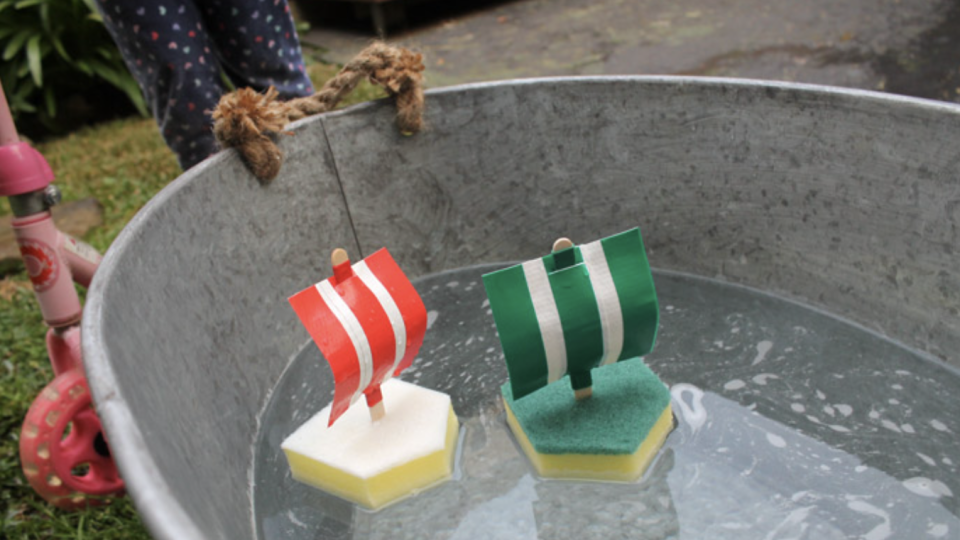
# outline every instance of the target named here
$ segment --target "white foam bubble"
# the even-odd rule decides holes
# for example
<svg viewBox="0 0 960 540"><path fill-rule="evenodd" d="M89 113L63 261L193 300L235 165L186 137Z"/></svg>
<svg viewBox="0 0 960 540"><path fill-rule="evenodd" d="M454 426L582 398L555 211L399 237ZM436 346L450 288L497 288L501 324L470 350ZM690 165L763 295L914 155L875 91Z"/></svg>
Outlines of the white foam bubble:
<svg viewBox="0 0 960 540"><path fill-rule="evenodd" d="M774 374L768 373L764 373L754 376L752 380L756 384L761 385L766 385L769 379L779 379L780 377Z"/></svg>
<svg viewBox="0 0 960 540"><path fill-rule="evenodd" d="M909 434L914 434L915 430L911 424L907 423L900 426L902 431Z"/></svg>
<svg viewBox="0 0 960 540"><path fill-rule="evenodd" d="M887 419L881 420L881 425L887 429L901 434L901 430L899 426L893 422Z"/></svg>
<svg viewBox="0 0 960 540"><path fill-rule="evenodd" d="M946 425L942 422L936 419L932 419L929 424L935 429L942 432L948 432L949 430Z"/></svg>
<svg viewBox="0 0 960 540"><path fill-rule="evenodd" d="M732 391L744 388L747 384L745 382L739 379L735 379L730 381L729 381L724 385L724 389Z"/></svg>
<svg viewBox="0 0 960 540"><path fill-rule="evenodd" d="M457 281L451 281L446 284L446 287L451 288L455 288L459 286L459 282Z"/></svg>
<svg viewBox="0 0 960 540"><path fill-rule="evenodd" d="M671 395L678 405L683 422L691 428L694 433L698 432L701 427L705 424L707 417L706 409L702 406L703 391L695 386L685 383L675 384L671 389ZM691 398L689 404L685 398L685 394L690 394Z"/></svg>
<svg viewBox="0 0 960 540"><path fill-rule="evenodd" d="M427 330L431 329L431 328L438 318L439 312L435 310L431 310L427 312Z"/></svg>
<svg viewBox="0 0 960 540"><path fill-rule="evenodd" d="M783 521L768 534L764 538L764 540L772 540L784 537L780 529L788 528L794 525L800 525L801 535L807 528L807 524L802 522L806 520L814 506L809 506L796 509L790 512Z"/></svg>
<svg viewBox="0 0 960 540"><path fill-rule="evenodd" d="M801 413L805 412L805 406L799 403L793 403L791 405L791 409L795 412L797 413Z"/></svg>
<svg viewBox="0 0 960 540"><path fill-rule="evenodd" d="M845 404L835 404L834 407L839 413L845 417L847 417L851 415L853 411L852 406Z"/></svg>
<svg viewBox="0 0 960 540"><path fill-rule="evenodd" d="M295 525L300 528L307 528L308 526L304 523L296 518L296 517L292 510L288 510L287 516L291 522Z"/></svg>
<svg viewBox="0 0 960 540"><path fill-rule="evenodd" d="M952 491L946 485L939 481L930 479L925 477L914 477L903 481L903 486L910 491L918 495L931 498L952 497Z"/></svg>
<svg viewBox="0 0 960 540"><path fill-rule="evenodd" d="M931 466L936 466L936 464L935 460L928 456L922 453L918 452L917 451L916 455L921 458L924 462Z"/></svg>
<svg viewBox="0 0 960 540"><path fill-rule="evenodd" d="M786 448L786 441L781 437L775 434L771 433L766 433L766 437L769 443L773 446L779 448Z"/></svg>
<svg viewBox="0 0 960 540"><path fill-rule="evenodd" d="M939 523L934 524L930 524L930 526L926 532L930 536L936 538L942 538L946 537L949 532L949 527L947 524Z"/></svg>
<svg viewBox="0 0 960 540"><path fill-rule="evenodd" d="M766 356L772 348L773 342L766 340L764 340L759 342L756 346L757 354L753 361L751 365L756 365L764 360Z"/></svg>
<svg viewBox="0 0 960 540"><path fill-rule="evenodd" d="M890 537L892 534L890 523L890 517L889 513L877 507L862 500L852 500L848 502L848 508L854 511L879 517L884 521L860 537L865 540L883 540Z"/></svg>

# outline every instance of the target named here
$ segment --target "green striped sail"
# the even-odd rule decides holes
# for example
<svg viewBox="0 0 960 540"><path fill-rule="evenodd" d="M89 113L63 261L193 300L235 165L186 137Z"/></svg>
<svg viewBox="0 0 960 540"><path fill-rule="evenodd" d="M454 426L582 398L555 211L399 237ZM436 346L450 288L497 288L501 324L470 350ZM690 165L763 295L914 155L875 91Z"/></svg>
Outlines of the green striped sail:
<svg viewBox="0 0 960 540"><path fill-rule="evenodd" d="M590 370L598 366L647 354L652 350L658 327L658 305L654 286L639 228L634 229L590 243L572 247L514 266L484 275L483 279L504 353L514 399L519 399L569 374L574 390L591 386Z"/></svg>

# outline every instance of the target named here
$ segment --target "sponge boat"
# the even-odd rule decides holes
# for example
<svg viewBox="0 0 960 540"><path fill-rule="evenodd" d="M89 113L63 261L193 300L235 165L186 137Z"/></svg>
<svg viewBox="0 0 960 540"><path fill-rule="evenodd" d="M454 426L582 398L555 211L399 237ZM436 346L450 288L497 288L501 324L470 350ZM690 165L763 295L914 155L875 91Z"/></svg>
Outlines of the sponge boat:
<svg viewBox="0 0 960 540"><path fill-rule="evenodd" d="M281 443L295 479L371 509L379 509L451 477L459 424L448 395L407 383L394 378L411 365L424 339L427 323L426 308L414 287L386 249L381 249L354 265L342 248L332 254L333 275L289 297L289 303L331 367L335 385L333 400ZM363 396L368 407L358 403Z"/></svg>
<svg viewBox="0 0 960 540"><path fill-rule="evenodd" d="M564 238L556 241L550 254L482 276L503 351L510 380L501 388L508 425L535 469L543 477L631 482L642 476L674 426L669 390L640 358L650 352L655 344L659 317L657 296L639 228L578 246Z"/></svg>

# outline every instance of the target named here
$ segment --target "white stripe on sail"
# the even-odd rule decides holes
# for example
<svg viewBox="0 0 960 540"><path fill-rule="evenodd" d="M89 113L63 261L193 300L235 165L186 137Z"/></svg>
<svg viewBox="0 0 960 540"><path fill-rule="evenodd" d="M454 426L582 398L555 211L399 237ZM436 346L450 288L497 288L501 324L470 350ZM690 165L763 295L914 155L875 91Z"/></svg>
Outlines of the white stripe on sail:
<svg viewBox="0 0 960 540"><path fill-rule="evenodd" d="M554 382L566 375L567 365L565 342L558 310L542 258L522 263L524 274L531 297L541 334L544 344L548 367L548 382Z"/></svg>
<svg viewBox="0 0 960 540"><path fill-rule="evenodd" d="M371 349L368 340L358 319L340 295L326 279L316 284L316 288L324 301L347 333L356 351L360 370L360 383L358 389L351 398L351 404L356 401L371 382L373 370L373 362Z"/></svg>
<svg viewBox="0 0 960 540"><path fill-rule="evenodd" d="M387 380L391 377L403 358L406 348L406 329L402 314L394 299L380 280L369 268L363 260L353 266L354 272L375 296L388 317L394 334L396 346L394 363L392 368L383 380Z"/></svg>
<svg viewBox="0 0 960 540"><path fill-rule="evenodd" d="M598 304L603 332L604 354L600 365L606 365L617 361L621 354L623 346L624 332L621 308L614 281L600 240L579 246L581 254L588 270L591 284Z"/></svg>

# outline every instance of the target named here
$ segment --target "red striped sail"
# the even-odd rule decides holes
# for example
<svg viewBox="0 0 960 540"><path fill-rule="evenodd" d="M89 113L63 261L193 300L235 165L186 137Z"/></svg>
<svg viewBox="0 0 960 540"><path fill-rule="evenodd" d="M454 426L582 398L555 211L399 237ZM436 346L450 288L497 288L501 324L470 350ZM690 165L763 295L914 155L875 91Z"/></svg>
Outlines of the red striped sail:
<svg viewBox="0 0 960 540"><path fill-rule="evenodd" d="M329 425L333 424L363 393L370 407L381 401L380 384L410 366L422 343L426 328L426 310L419 295L385 247L353 266L349 261L335 266L333 276L301 291L289 298L289 302L330 365L334 376L335 390Z"/></svg>

